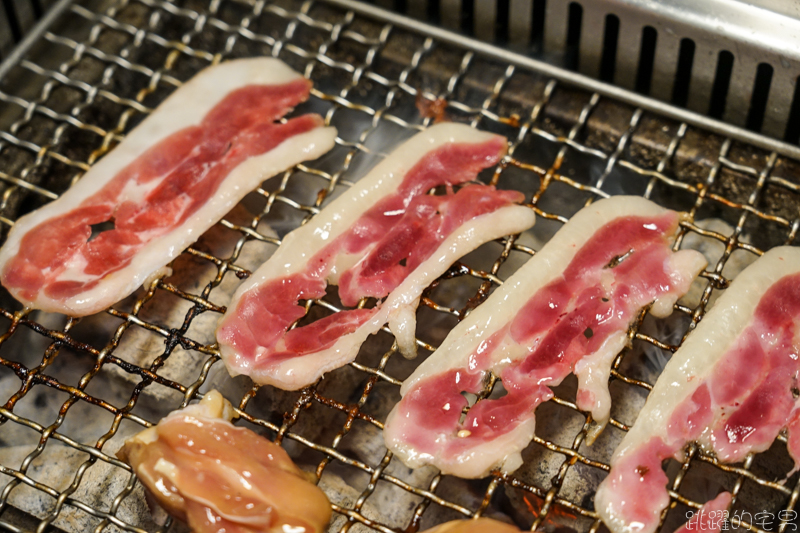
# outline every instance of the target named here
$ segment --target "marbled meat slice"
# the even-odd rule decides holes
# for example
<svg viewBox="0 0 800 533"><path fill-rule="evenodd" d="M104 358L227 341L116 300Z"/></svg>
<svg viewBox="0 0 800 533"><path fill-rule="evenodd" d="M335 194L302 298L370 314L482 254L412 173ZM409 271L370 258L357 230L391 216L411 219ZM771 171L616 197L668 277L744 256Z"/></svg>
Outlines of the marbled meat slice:
<svg viewBox="0 0 800 533"><path fill-rule="evenodd" d="M695 440L724 463L741 462L749 452L761 452L769 448L782 429L788 427L788 450L796 465L800 456L800 389L798 383L800 368L800 248L780 247L771 250L738 275L671 359L658 379L634 425L624 438L613 456L609 475L600 485L595 498L595 508L612 533L654 532L658 526L662 509L668 504L667 477L662 469L662 461L670 457L680 459L686 444Z"/></svg>
<svg viewBox="0 0 800 533"><path fill-rule="evenodd" d="M388 322L405 356L414 357L415 312L422 290L446 271L455 260L486 242L505 235L518 233L534 225L533 210L516 204L523 200L523 194L479 184L468 184L453 193L453 187L475 179L479 171L498 163L507 150L506 138L478 131L462 124L438 124L414 136L376 166L372 171L308 222L286 236L276 253L239 288L216 332L221 354L231 374L248 374L255 382L292 390L311 384L327 372L353 360L364 340ZM328 283L339 285L339 296L344 306L355 307L364 296L381 300L375 307L343 310L293 330L289 328L306 313L299 301L323 297ZM436 186L443 186L445 194L427 195Z"/></svg>
<svg viewBox="0 0 800 533"><path fill-rule="evenodd" d="M477 519L467 520L454 520L426 530L424 533L521 533L521 530L514 526L497 520L482 517Z"/></svg>
<svg viewBox="0 0 800 533"><path fill-rule="evenodd" d="M203 70L171 95L106 156L88 170L78 183L55 201L17 221L0 253L0 282L25 306L82 317L100 311L125 297L172 260L265 179L300 162L320 156L334 146L335 128L326 128L318 115L305 115L280 123L276 121L309 96L311 83L278 60L269 58L232 60Z"/></svg>
<svg viewBox="0 0 800 533"><path fill-rule="evenodd" d="M151 504L155 502L172 515L188 524L194 533L241 532L308 533L324 531L331 517L331 507L323 491L311 482L314 476L300 470L281 447L248 429L235 426L229 422L234 413L232 406L217 391L209 391L201 402L171 413L156 425L127 440L117 455L122 460L129 464L145 487Z"/></svg>
<svg viewBox="0 0 800 533"><path fill-rule="evenodd" d="M643 307L650 305L652 315L669 316L674 305L706 263L702 255L692 250L671 251L681 216L640 197L619 197L601 200L579 211L549 242L450 333L437 350L402 384L400 401L388 416L384 433L386 445L410 467L434 465L445 473L467 478L483 477L494 467L513 472L521 463L520 453L534 436L534 408L553 396L550 387L557 385L572 372L578 376L577 406L591 413L595 421L592 439L608 421L611 401L607 385L612 362L628 341L628 327ZM479 394L493 375L502 380L505 396L480 400L463 415L469 401L462 393Z"/></svg>

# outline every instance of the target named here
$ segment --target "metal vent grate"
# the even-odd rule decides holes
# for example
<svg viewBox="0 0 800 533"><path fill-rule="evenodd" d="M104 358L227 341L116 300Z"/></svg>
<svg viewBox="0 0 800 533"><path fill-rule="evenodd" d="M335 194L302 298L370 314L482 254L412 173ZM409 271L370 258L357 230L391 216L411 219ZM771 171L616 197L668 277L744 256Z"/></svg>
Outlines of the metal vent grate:
<svg viewBox="0 0 800 533"><path fill-rule="evenodd" d="M150 518L134 475L112 455L123 439L214 385L239 404L243 424L279 440L302 466L315 471L337 511L330 531L414 531L448 519L478 515L503 516L531 529L598 531L591 495L607 470L609 456L634 418L664 362L739 267L771 247L796 241L800 220L800 162L781 154L791 149L708 122L701 127L667 117L692 117L509 54L500 53L374 9L344 2L201 0L61 0L64 11L19 62L6 65L0 100L0 222L7 228L21 214L58 196L175 87L211 62L252 55L276 55L315 82L313 99L296 112L320 111L340 132L335 149L324 157L269 180L174 263L174 276L157 280L103 314L78 320L36 312L27 314L5 293L0 294L0 441L0 526L8 530L145 531L161 529ZM331 373L314 387L291 394L228 377L216 354L212 330L234 287L279 244L280 238L360 176L396 143L441 117L509 136L510 156L484 179L524 191L540 218L532 233L479 248L426 292L419 314L418 339L425 358L469 307L522 263L587 201L617 193L640 194L668 207L689 212L695 221L684 225L678 245L703 248L713 261L671 319L658 322L644 312L630 332L631 346L616 360L612 377L612 423L591 448L584 443L587 417L574 406L575 383L567 380L537 413L537 437L524 453L525 465L512 475L467 482L426 469L411 471L385 451L380 432L388 410L399 399L399 384L414 368L395 351L388 331L370 338L353 364ZM780 438L770 450L736 465L721 465L692 447L684 463L669 462L673 508L664 518L670 528L723 487L735 495L733 526L753 531L794 530L800 475L787 476L792 464ZM308 304L309 317L337 311L334 295ZM736 138L778 149L772 153Z"/></svg>
<svg viewBox="0 0 800 533"><path fill-rule="evenodd" d="M796 36L800 28L800 12L796 3L767 0L719 0L657 2L637 0L415 0L371 0L376 4L405 13L424 21L433 21L481 40L510 47L516 51L538 57L601 80L755 131L796 144L800 138L800 97L797 81L800 76L800 56Z"/></svg>

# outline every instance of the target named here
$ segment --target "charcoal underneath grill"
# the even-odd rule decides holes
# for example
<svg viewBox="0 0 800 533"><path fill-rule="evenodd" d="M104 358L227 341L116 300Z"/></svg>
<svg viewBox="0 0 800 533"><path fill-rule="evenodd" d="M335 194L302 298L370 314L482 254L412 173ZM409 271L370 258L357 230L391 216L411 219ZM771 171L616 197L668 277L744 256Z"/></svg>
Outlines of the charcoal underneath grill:
<svg viewBox="0 0 800 533"><path fill-rule="evenodd" d="M795 243L800 220L800 162L788 158L548 77L509 54L504 63L383 17L320 2L213 0L74 0L20 61L10 66L0 93L0 221L5 232L19 216L59 195L180 83L211 62L254 55L275 55L315 82L314 97L294 113L318 112L340 131L335 149L322 158L270 179L173 263L174 274L150 284L104 313L79 320L37 312L26 313L4 290L0 296L0 488L0 525L9 530L146 531L184 527L148 513L140 484L113 454L125 438L212 387L219 388L243 412L240 423L281 442L302 467L316 473L335 510L330 531L416 531L446 520L480 515L497 517L544 531L597 531L592 493L606 473L611 452L635 417L664 363L715 298L742 268L772 246ZM437 120L454 120L509 137L511 157L482 179L523 191L539 216L534 229L518 238L491 243L466 257L427 291L417 316L421 359L427 356L466 312L521 265L583 204L612 194L637 194L692 215L678 243L705 252L710 266L668 320L657 320L644 313L630 331L631 345L617 359L612 376L612 423L591 447L584 442L589 419L574 406L576 381L569 378L537 412L537 438L523 453L525 463L515 474L466 482L428 469L410 470L385 451L381 435L382 422L399 397L399 385L419 362L403 360L386 330L368 340L353 364L329 374L318 385L296 393L255 386L245 378L230 379L216 355L212 330L238 284L274 251L281 238L362 175L396 144ZM671 531L691 512L724 488L735 495L732 527L761 531L791 530L800 487L782 439L769 450L736 465L722 465L692 447L684 463L667 462L674 507L665 515L665 529ZM338 310L334 293L308 307L312 318Z"/></svg>

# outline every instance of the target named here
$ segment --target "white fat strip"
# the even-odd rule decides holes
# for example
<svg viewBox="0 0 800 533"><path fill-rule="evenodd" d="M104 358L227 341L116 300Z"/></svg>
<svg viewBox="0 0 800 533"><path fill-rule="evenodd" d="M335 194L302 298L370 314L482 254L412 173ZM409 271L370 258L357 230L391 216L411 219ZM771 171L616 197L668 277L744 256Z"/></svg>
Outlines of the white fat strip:
<svg viewBox="0 0 800 533"><path fill-rule="evenodd" d="M90 281L96 277L94 275L86 274L84 271L88 264L87 258L82 255L73 255L67 259L64 269L59 275L59 279L67 279L81 282L86 281Z"/></svg>
<svg viewBox="0 0 800 533"><path fill-rule="evenodd" d="M633 196L616 196L593 203L575 214L570 221L557 232L551 240L483 303L472 312L450 332L437 351L424 361L404 383L400 393L405 394L420 381L448 370L463 367L471 354L476 352L480 344L511 321L534 294L563 274L577 253L592 237L598 229L618 218L630 216L657 217L668 211L644 198ZM703 268L704 262L694 261L689 264L693 268L685 274L693 277ZM517 358L526 356L527 350L512 350ZM508 356L509 351L495 350L496 355ZM509 364L510 360L502 360L503 364Z"/></svg>
<svg viewBox="0 0 800 533"><path fill-rule="evenodd" d="M113 150L90 168L77 185L71 188L57 200L17 220L0 252L0 269L16 254L24 234L48 219L68 213L107 184L118 173L155 144L182 129L198 124L207 113L232 91L250 85L278 85L302 78L282 62L272 58L252 58L229 61L203 70L173 93ZM248 159L233 170L206 204L180 226L147 244L133 259L128 266L108 275L93 289L65 300L53 300L40 293L30 307L77 316L83 316L106 308L132 292L154 272L172 260L229 211L247 194L266 179L300 162L321 156L333 147L336 134L334 127L324 127L288 138L270 152ZM157 185L158 179L150 184L126 188L126 193L138 198ZM80 279L79 275L70 271L58 279Z"/></svg>
<svg viewBox="0 0 800 533"><path fill-rule="evenodd" d="M590 411L595 422L590 428L587 437L588 444L592 444L605 426L610 416L611 398L608 386L611 368L613 361L626 345L628 341L627 331L623 331L609 336L603 343L599 349L589 357L585 357L579 360L575 365L574 373L579 380L579 389L590 391L593 397L593 406L579 406Z"/></svg>
<svg viewBox="0 0 800 533"><path fill-rule="evenodd" d="M315 353L291 359L266 369L254 371L250 374L253 380L259 383L272 385L288 390L296 390L314 382L327 372L342 366L355 359L359 348L368 336L378 331L396 310L407 308L417 302L424 289L439 277L457 260L486 242L508 235L520 233L531 227L535 220L533 211L528 207L511 205L480 216L466 222L445 239L433 254L416 268L400 285L389 294L375 315L352 333L339 338L333 346ZM235 354L229 353L224 356L235 358L227 364L230 371L238 367Z"/></svg>
<svg viewBox="0 0 800 533"><path fill-rule="evenodd" d="M242 284L233 297L231 308L237 303L243 294L258 285L305 270L308 261L320 250L350 228L362 215L383 198L395 193L406 175L423 156L445 145L452 143L463 143L478 144L492 140L496 135L480 131L462 124L452 123L440 123L417 134L397 148L379 163L365 176L305 224L286 235L273 257L258 269ZM345 257L337 267L340 275L341 269L351 266L348 262L354 258Z"/></svg>
<svg viewBox="0 0 800 533"><path fill-rule="evenodd" d="M633 216L657 217L665 213L665 209L641 197L619 196L599 201L580 211L537 253L483 303L453 329L436 351L417 368L401 387L401 395L406 395L419 381L468 365L469 356L479 350L480 345L516 317L522 307L541 289L563 274L577 253L592 237L598 229L620 217ZM396 407L387 420L384 436L388 447L408 465L414 467L433 464L445 472L467 478L483 477L495 467L511 472L520 465L520 454L534 436L535 418L527 419L517 427L494 440L470 448L458 456L438 457L419 453L394 434L392 420L397 413ZM576 372L582 385L592 392L595 400L592 411L597 424L593 431L593 437L604 427L609 415L608 371L600 367L613 359L627 342L627 334L609 337L598 352L576 364ZM510 363L524 358L534 347L507 342L493 351L495 371L499 373ZM693 279L706 264L700 254L688 251L673 255L670 266L683 268L681 275ZM663 317L663 307L668 302L670 307L680 295L663 295L659 311Z"/></svg>
<svg viewBox="0 0 800 533"><path fill-rule="evenodd" d="M793 247L778 247L769 251L739 274L704 317L677 352L673 355L658 379L634 425L624 438L616 451L612 461L627 455L651 437L666 436L667 423L674 409L686 398L690 397L699 386L706 382L716 364L725 354L741 332L750 324L754 312L762 297L771 286L785 276L800 272L800 249Z"/></svg>
<svg viewBox="0 0 800 533"><path fill-rule="evenodd" d="M417 356L415 331L416 329L416 311L419 304L419 297L411 304L397 306L389 315L388 320L389 328L396 339L401 354L408 359L412 359Z"/></svg>
<svg viewBox="0 0 800 533"><path fill-rule="evenodd" d="M665 438L669 420L676 408L696 391L710 376L715 366L738 338L738 334L749 326L756 308L767 290L782 278L800 272L800 249L786 246L772 249L740 273L723 293L667 364L648 397L633 426L627 433L618 447L611 461L611 468L625 457L638 451L653 437ZM637 529L623 520L614 510L615 497L602 484L596 498L597 511L612 533L632 533Z"/></svg>
<svg viewBox="0 0 800 533"><path fill-rule="evenodd" d="M320 250L350 229L355 222L374 205L386 197L395 193L408 173L424 155L451 143L481 144L498 137L462 124L452 123L441 123L424 130L405 142L379 163L366 175L308 222L286 235L276 253L252 274L236 291L228 308L228 314L235 310L240 300L246 292L273 280L304 271L310 259ZM369 335L385 324L394 308L388 305L392 295L382 304L380 312L356 331L340 339L328 349L302 357L303 364L295 365L293 361L288 361L267 372L251 373L250 362L238 356L230 345L220 344L220 351L231 375L246 373L258 382L293 390L312 383L322 375L354 359L359 347ZM533 225L534 215L528 208L519 211L519 223L511 226L504 224L497 228L509 227L513 230L503 233L491 232L491 236L474 245L505 235L523 231ZM351 254L338 257L328 280L335 284L342 272L356 263L363 254ZM439 250L419 267L401 286L420 276L427 265L444 249L440 246ZM414 287L407 305L417 299L428 282L419 289ZM454 257L443 269L442 273L459 257L474 248ZM468 223L460 228L461 232L472 226ZM446 242L450 242L456 237L454 233Z"/></svg>
<svg viewBox="0 0 800 533"><path fill-rule="evenodd" d="M706 266L707 261L702 254L693 250L684 249L676 252L670 256L671 281L675 285L682 285L695 277ZM657 317L664 318L669 316L673 311L673 306L682 295L673 291L662 294L654 301L650 309L650 313Z"/></svg>
<svg viewBox="0 0 800 533"><path fill-rule="evenodd" d="M142 183L137 183L135 179L128 180L121 191L119 197L132 201L138 201L145 198L148 195L162 182L166 175L163 175Z"/></svg>
<svg viewBox="0 0 800 533"><path fill-rule="evenodd" d="M449 455L433 455L426 452L421 452L394 433L393 429L395 425L394 418L399 415L397 409L393 409L388 416L383 433L387 448L399 457L410 468L419 468L433 464L444 473L452 474L462 478L473 479L485 477L492 469L499 468L506 472L512 472L522 465L521 451L533 440L535 431L535 418L531 417L524 420L511 430L504 433L492 440L484 442L476 446L469 446L460 453ZM450 438L450 432L441 435L442 440Z"/></svg>

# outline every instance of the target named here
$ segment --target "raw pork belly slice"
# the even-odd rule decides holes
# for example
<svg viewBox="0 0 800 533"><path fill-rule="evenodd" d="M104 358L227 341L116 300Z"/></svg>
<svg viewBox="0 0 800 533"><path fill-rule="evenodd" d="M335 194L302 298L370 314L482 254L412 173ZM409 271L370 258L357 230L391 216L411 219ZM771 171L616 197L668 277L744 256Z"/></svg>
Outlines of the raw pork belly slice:
<svg viewBox="0 0 800 533"><path fill-rule="evenodd" d="M222 217L247 194L267 178L302 161L316 158L333 148L335 128L325 128L319 115L306 115L277 123L288 111L308 98L311 84L279 60L268 58L234 60L205 69L178 89L121 142L86 173L78 183L57 200L17 221L0 253L0 282L25 306L82 317L104 309L122 299L159 271ZM93 226L108 227L93 238Z"/></svg>
<svg viewBox="0 0 800 533"><path fill-rule="evenodd" d="M671 457L680 458L687 442L696 441L724 462L739 462L749 453L767 450L781 430L788 425L788 451L797 464L800 457L800 393L798 385L800 342L798 337L800 316L800 248L780 247L770 251L743 271L733 282L669 361L650 394L634 425L621 442L611 461L612 471L601 484L595 497L595 507L612 533L655 532L662 509L668 504L667 477L662 469L662 460Z"/></svg>
<svg viewBox="0 0 800 533"><path fill-rule="evenodd" d="M478 184L466 185L453 194L452 186L474 180L479 171L496 164L506 152L506 138L452 123L436 125L414 136L306 224L288 234L272 258L259 268L237 291L216 332L221 354L231 375L247 374L256 382L293 390L309 385L326 373L353 360L364 340L388 322L404 355L414 357L415 311L423 289L445 272L455 260L490 240L523 231L534 224L533 210L516 204L523 200L523 194ZM288 329L306 313L299 301L323 297L327 283L339 284L339 296L344 306L355 307L363 296L382 300L375 308L343 310L302 327ZM435 186L446 186L445 195L426 195Z"/></svg>
<svg viewBox="0 0 800 533"><path fill-rule="evenodd" d="M651 313L657 316L669 316L676 300L687 291L693 279L706 264L701 254L688 250L673 252L671 248L681 215L638 197L616 197L599 201L581 210L534 256L449 334L440 347L402 384L402 399L389 414L384 432L387 447L411 467L434 465L445 473L467 478L485 477L493 467L513 472L521 463L521 452L534 437L534 408L553 396L549 386L557 385L573 371L579 379L578 408L591 412L595 422L594 437L608 421L611 402L607 384L613 360L626 344L629 325L643 307L652 304ZM462 393L478 394L492 374L501 379L507 394L501 398L480 400L460 422L467 400Z"/></svg>
<svg viewBox="0 0 800 533"><path fill-rule="evenodd" d="M299 469L280 446L245 428L235 426L228 421L235 415L232 406L217 391L209 391L201 402L171 413L155 426L147 429L126 441L117 456L129 464L145 487L149 502L154 501L175 517L187 523L194 533L235 532L288 532L308 533L324 531L331 517L330 505L323 491L311 482L315 477Z"/></svg>
<svg viewBox="0 0 800 533"><path fill-rule="evenodd" d="M520 533L519 529L509 524L488 518L480 518L472 520L457 520L445 523L425 531L424 533Z"/></svg>

